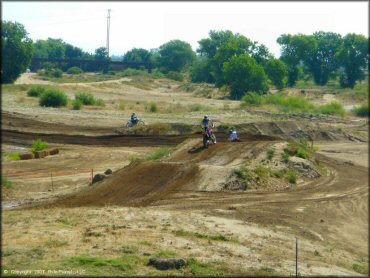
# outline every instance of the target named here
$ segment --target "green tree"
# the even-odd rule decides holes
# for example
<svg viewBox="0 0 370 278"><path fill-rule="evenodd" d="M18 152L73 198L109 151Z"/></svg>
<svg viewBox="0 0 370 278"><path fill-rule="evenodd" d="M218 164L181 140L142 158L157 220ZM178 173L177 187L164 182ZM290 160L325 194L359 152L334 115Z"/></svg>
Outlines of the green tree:
<svg viewBox="0 0 370 278"><path fill-rule="evenodd" d="M215 83L215 81L214 77L211 72L211 67L210 62L208 58L200 59L198 56L198 58L193 64L190 70L190 77L192 81L192 82L199 83L203 82L210 83Z"/></svg>
<svg viewBox="0 0 370 278"><path fill-rule="evenodd" d="M313 52L313 55L307 56L304 62L308 70L312 75L316 84L321 85L326 85L328 81L330 76L334 71L338 69L338 62L335 56L336 53L341 46L342 42L341 35L335 33L329 32L324 32L320 31L313 34L312 38L316 40L316 46Z"/></svg>
<svg viewBox="0 0 370 278"><path fill-rule="evenodd" d="M140 48L133 48L133 49L129 51L125 54L123 58L123 62L130 63L134 64L130 67L138 69L144 67L152 67L152 57L151 53L147 50ZM141 65L134 65L136 64L143 64Z"/></svg>
<svg viewBox="0 0 370 278"><path fill-rule="evenodd" d="M282 61L276 59L272 59L274 60L271 60L266 63L264 68L269 78L273 83L276 87L277 89L281 89L285 87L287 82L288 70L286 66Z"/></svg>
<svg viewBox="0 0 370 278"><path fill-rule="evenodd" d="M262 44L260 46L257 42L253 42L246 37L238 33L235 34L229 30L223 31L219 31L211 30L209 33L209 38L203 39L199 41L199 47L197 52L201 58L201 62L207 64L202 66L210 71L208 73L214 77L212 79L208 78L208 80L212 80L219 88L227 83L223 72L224 64L225 62L229 62L234 56L238 56L244 54L248 54L256 60L258 64L263 65L272 57L267 48L267 47Z"/></svg>
<svg viewBox="0 0 370 278"><path fill-rule="evenodd" d="M20 75L23 72L28 68L31 63L32 58L34 49L32 40L28 38L27 33L23 25L19 23L15 22L8 21L4 21L2 24L2 64L1 77L3 83L13 83Z"/></svg>
<svg viewBox="0 0 370 278"><path fill-rule="evenodd" d="M229 62L225 62L224 67L224 73L226 82L230 86L231 90L231 97L234 99L240 99L248 92L253 92L264 93L268 91L267 77L262 67L263 66L258 65L254 58L251 57L247 54L243 54L239 56L234 56Z"/></svg>
<svg viewBox="0 0 370 278"><path fill-rule="evenodd" d="M95 57L94 55L95 60L100 61L107 61L109 60L107 48L105 47L100 47L95 50Z"/></svg>
<svg viewBox="0 0 370 278"><path fill-rule="evenodd" d="M183 41L179 40L172 40L160 46L159 51L158 63L162 71L166 73L170 71L181 71L185 67L191 64L195 59L195 53L189 44Z"/></svg>
<svg viewBox="0 0 370 278"><path fill-rule="evenodd" d="M299 34L293 36L289 34L283 34L276 40L281 46L281 51L282 53L280 58L286 65L288 69L288 86L294 86L297 80L299 72L299 66L302 62L307 60L314 52L317 47L317 43L315 39L310 36Z"/></svg>
<svg viewBox="0 0 370 278"><path fill-rule="evenodd" d="M347 87L354 88L356 81L363 79L364 73L368 68L369 50L369 40L364 35L351 34L347 34L343 39L343 43L336 54L336 57L340 66L341 66L343 70L340 77L340 83L342 87Z"/></svg>

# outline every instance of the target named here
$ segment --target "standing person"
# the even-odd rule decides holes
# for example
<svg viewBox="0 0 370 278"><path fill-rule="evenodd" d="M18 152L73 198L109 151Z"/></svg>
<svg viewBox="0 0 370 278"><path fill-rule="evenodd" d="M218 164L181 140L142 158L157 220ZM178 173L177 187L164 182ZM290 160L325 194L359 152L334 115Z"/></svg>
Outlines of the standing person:
<svg viewBox="0 0 370 278"><path fill-rule="evenodd" d="M137 124L138 120L138 119L135 112L133 112L131 116L131 121L132 125L133 125Z"/></svg>
<svg viewBox="0 0 370 278"><path fill-rule="evenodd" d="M229 132L230 134L230 138L228 139L232 142L239 142L240 140L238 137L236 130L233 128L231 128Z"/></svg>

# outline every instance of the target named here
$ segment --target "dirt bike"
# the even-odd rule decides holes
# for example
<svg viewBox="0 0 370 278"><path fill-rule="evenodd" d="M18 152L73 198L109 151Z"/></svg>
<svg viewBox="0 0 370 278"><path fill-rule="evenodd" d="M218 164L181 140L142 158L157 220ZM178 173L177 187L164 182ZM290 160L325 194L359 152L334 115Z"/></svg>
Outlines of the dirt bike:
<svg viewBox="0 0 370 278"><path fill-rule="evenodd" d="M211 140L215 145L216 141L216 137L215 136L212 128L208 129L204 129L203 133L202 131L203 140L203 144L204 148L208 148Z"/></svg>
<svg viewBox="0 0 370 278"><path fill-rule="evenodd" d="M136 122L132 122L130 119L126 124L127 129L128 127L132 127L137 125L141 126L145 125L144 121L140 119L136 119L138 120Z"/></svg>

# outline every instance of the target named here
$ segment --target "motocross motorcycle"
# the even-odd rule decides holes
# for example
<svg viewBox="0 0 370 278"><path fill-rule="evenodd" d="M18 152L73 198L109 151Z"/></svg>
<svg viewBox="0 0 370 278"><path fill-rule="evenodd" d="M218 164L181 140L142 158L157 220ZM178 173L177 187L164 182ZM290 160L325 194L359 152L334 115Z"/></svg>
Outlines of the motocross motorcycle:
<svg viewBox="0 0 370 278"><path fill-rule="evenodd" d="M216 142L216 138L215 136L212 128L204 128L204 131L202 132L203 140L203 144L204 148L208 148L211 140L214 144Z"/></svg>
<svg viewBox="0 0 370 278"><path fill-rule="evenodd" d="M130 120L126 123L126 127L129 128L127 127L132 127L138 125L143 125L141 126L145 125L144 121L138 118L137 121L133 122Z"/></svg>

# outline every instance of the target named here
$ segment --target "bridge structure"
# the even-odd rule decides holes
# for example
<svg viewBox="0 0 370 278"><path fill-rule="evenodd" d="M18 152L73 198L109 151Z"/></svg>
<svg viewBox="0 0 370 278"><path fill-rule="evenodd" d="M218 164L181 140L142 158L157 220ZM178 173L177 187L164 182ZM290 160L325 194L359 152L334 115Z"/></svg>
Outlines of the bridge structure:
<svg viewBox="0 0 370 278"><path fill-rule="evenodd" d="M129 68L140 68L138 67L145 68L150 73L152 69L151 65L143 63L133 63L117 61L109 61L78 59L63 59L47 58L43 58L33 57L30 68L32 71L36 71L42 68L45 63L51 63L55 65L59 68L62 68L75 66L80 68L86 71L86 69L104 69L104 68L112 70L123 70Z"/></svg>

